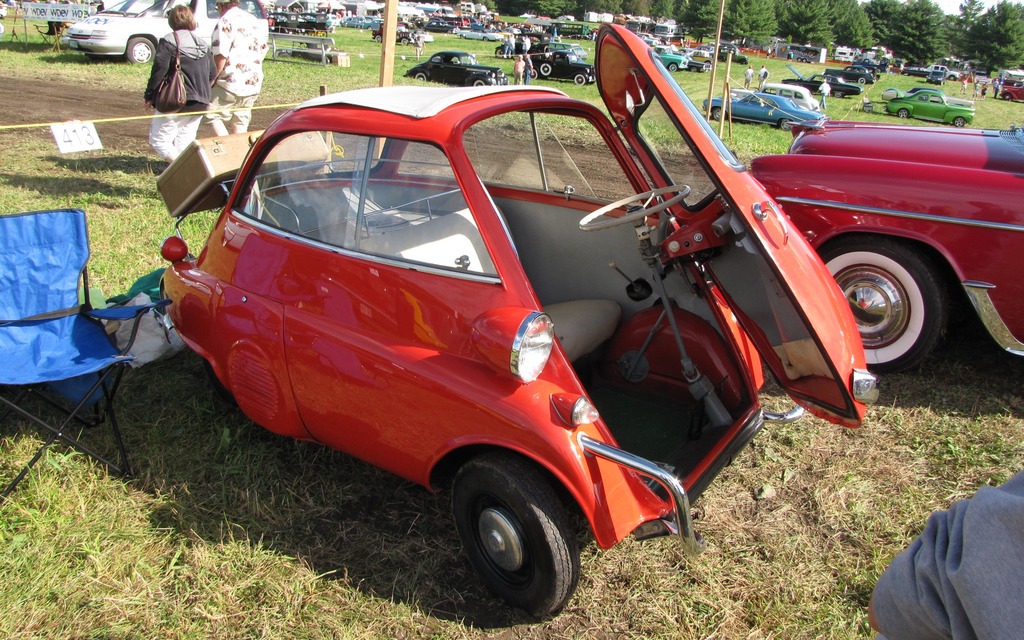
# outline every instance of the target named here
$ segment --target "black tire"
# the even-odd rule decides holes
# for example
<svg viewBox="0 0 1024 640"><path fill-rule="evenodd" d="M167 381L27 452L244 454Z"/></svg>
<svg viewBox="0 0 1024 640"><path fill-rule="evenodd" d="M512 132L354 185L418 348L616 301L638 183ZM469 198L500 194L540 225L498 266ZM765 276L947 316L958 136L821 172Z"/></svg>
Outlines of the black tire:
<svg viewBox="0 0 1024 640"><path fill-rule="evenodd" d="M964 127L967 123L965 118L961 116L957 116L952 120L952 125L955 127L960 128Z"/></svg>
<svg viewBox="0 0 1024 640"><path fill-rule="evenodd" d="M849 302L858 324L869 368L879 372L892 372L911 368L921 363L935 347L945 331L949 316L948 292L933 261L918 250L898 240L886 237L858 236L838 239L823 246L819 253Z"/></svg>
<svg viewBox="0 0 1024 640"><path fill-rule="evenodd" d="M673 62L668 64L667 69L671 72L675 73L674 72L678 71L679 68L677 64Z"/></svg>
<svg viewBox="0 0 1024 640"><path fill-rule="evenodd" d="M793 124L791 120L783 118L778 121L778 128L785 131L791 131Z"/></svg>
<svg viewBox="0 0 1024 640"><path fill-rule="evenodd" d="M896 114L899 118L907 119L910 118L910 113L909 109L905 108L899 108Z"/></svg>
<svg viewBox="0 0 1024 640"><path fill-rule="evenodd" d="M845 97L846 93L844 91L840 90L833 90L831 94L832 95L836 98L841 98Z"/></svg>
<svg viewBox="0 0 1024 640"><path fill-rule="evenodd" d="M400 44L404 46L411 44L411 40L410 39L406 37L402 37L400 40Z"/></svg>
<svg viewBox="0 0 1024 640"><path fill-rule="evenodd" d="M133 64L144 64L152 62L155 55L155 45L148 39L141 36L130 38L126 47L125 57L127 61Z"/></svg>
<svg viewBox="0 0 1024 640"><path fill-rule="evenodd" d="M488 86L489 83L481 78L476 78L478 79L473 80L471 84L471 86L477 87L484 86Z"/></svg>
<svg viewBox="0 0 1024 640"><path fill-rule="evenodd" d="M429 79L426 73L422 71L418 71L414 76L415 79L422 81L428 81Z"/></svg>
<svg viewBox="0 0 1024 640"><path fill-rule="evenodd" d="M208 360L203 359L204 370L206 374L211 387L215 393L216 397L225 403L236 408L238 407L237 401L230 390L221 382Z"/></svg>
<svg viewBox="0 0 1024 640"><path fill-rule="evenodd" d="M588 80L586 74L579 73L574 76L574 83L578 86L582 86L586 85Z"/></svg>
<svg viewBox="0 0 1024 640"><path fill-rule="evenodd" d="M512 454L496 453L475 458L464 465L455 476L452 495L452 508L458 532L471 563L483 582L495 595L539 618L553 615L563 608L575 590L580 574L579 550L564 508L553 489L539 470L526 460Z"/></svg>
<svg viewBox="0 0 1024 640"><path fill-rule="evenodd" d="M382 43L382 36L377 35L379 36L374 36L374 41L378 43Z"/></svg>
<svg viewBox="0 0 1024 640"><path fill-rule="evenodd" d="M864 85L866 82L865 78L861 77L857 79L857 83L861 85Z"/></svg>
<svg viewBox="0 0 1024 640"><path fill-rule="evenodd" d="M553 71L553 67L550 63L544 62L538 68L538 75L542 78L546 78L551 75Z"/></svg>
<svg viewBox="0 0 1024 640"><path fill-rule="evenodd" d="M711 120L716 122L721 120L722 114L722 109L719 107L712 107L710 114Z"/></svg>

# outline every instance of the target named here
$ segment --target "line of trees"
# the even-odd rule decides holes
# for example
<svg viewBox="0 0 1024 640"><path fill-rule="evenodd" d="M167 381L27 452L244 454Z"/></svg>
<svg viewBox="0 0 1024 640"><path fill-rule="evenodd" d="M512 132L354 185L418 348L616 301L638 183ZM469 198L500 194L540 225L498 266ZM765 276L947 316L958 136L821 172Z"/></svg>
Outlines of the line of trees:
<svg viewBox="0 0 1024 640"><path fill-rule="evenodd" d="M727 0L723 31L728 37L753 43L768 43L773 36L796 43L830 47L840 45L865 49L880 45L892 50L896 56L912 63L930 63L949 56L976 62L986 69L1013 68L1024 62L1024 4L1017 2L999 2L987 10L981 0L963 0L958 15L947 15L932 0L871 0L863 5L856 0ZM503 15L539 14L554 17L566 14L579 16L591 12L672 18L685 27L690 37L697 40L713 35L717 25L720 4L704 0L490 0L485 3Z"/></svg>

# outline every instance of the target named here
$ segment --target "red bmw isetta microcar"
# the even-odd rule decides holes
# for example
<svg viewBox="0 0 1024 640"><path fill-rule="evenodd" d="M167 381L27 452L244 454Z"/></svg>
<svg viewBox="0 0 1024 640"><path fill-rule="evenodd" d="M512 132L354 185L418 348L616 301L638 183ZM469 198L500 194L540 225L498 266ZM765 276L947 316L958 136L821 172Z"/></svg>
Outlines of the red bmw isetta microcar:
<svg viewBox="0 0 1024 640"><path fill-rule="evenodd" d="M843 425L858 426L875 391L850 308L814 251L712 131L648 46L623 28L605 26L596 45L600 90L611 116L558 90L534 87L433 88L410 86L356 90L313 99L282 116L252 145L204 249L194 258L177 235L166 240L163 253L172 263L163 279L174 324L250 419L281 435L321 442L430 488L450 487L455 523L473 567L493 593L539 617L559 612L574 591L581 567L569 511L582 512L598 545L607 549L627 537L674 536L691 552L703 546L691 523L690 504L766 421L758 396L766 368L804 409Z"/></svg>

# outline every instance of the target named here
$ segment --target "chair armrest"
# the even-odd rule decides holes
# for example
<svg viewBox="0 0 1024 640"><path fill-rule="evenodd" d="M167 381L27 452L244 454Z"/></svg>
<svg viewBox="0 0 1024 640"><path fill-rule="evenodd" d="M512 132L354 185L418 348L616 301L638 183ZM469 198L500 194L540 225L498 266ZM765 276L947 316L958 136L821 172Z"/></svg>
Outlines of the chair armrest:
<svg viewBox="0 0 1024 640"><path fill-rule="evenodd" d="M126 344L119 347L121 355L125 355L129 353L137 337L140 325L139 318L144 314L149 311L165 307L171 303L171 299L162 299L141 305L123 306L118 306L101 309L94 309L85 313L90 317L98 320L113 321L128 321L133 320L131 332Z"/></svg>
<svg viewBox="0 0 1024 640"><path fill-rule="evenodd" d="M148 311L154 309L162 308L170 304L171 300L167 299L162 299L142 305L124 306L118 306L100 309L94 309L86 312L87 316L100 320L114 321L117 320L126 320L135 318Z"/></svg>

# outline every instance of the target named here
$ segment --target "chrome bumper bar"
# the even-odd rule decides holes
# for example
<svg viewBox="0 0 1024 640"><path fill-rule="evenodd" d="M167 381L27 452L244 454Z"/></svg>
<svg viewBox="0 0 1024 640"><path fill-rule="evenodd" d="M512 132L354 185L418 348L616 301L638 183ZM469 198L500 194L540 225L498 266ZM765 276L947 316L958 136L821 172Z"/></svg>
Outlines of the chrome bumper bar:
<svg viewBox="0 0 1024 640"><path fill-rule="evenodd" d="M683 546L684 552L693 556L704 550L704 542L694 530L688 497L685 489L676 477L668 471L645 459L613 446L595 440L584 434L579 434L578 441L585 453L605 459L632 470L657 482L666 490L673 504L675 523L661 521L673 534L677 535Z"/></svg>

